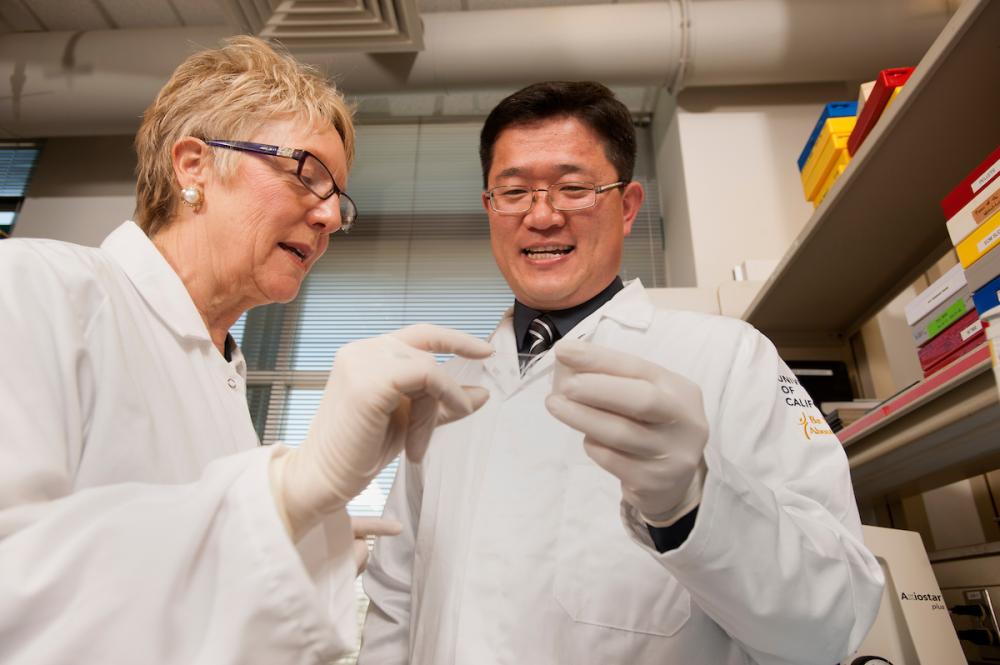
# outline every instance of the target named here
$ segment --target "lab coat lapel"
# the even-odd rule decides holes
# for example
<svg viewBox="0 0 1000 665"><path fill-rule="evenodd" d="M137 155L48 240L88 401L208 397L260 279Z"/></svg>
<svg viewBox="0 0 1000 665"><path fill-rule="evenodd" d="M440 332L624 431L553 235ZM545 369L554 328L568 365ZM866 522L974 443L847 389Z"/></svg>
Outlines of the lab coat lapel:
<svg viewBox="0 0 1000 665"><path fill-rule="evenodd" d="M614 327L605 332L606 326L601 325L605 319L612 320L624 327L642 333L646 331L652 323L654 312L654 307L645 292L639 280L635 279L629 283L607 303L573 328L564 338L577 340L610 343L614 342L615 332L619 329ZM553 354L545 354L538 364L540 369L551 365L554 361Z"/></svg>
<svg viewBox="0 0 1000 665"><path fill-rule="evenodd" d="M513 326L513 307L509 307L504 313L497 327L489 339L496 351L494 355L484 361L484 369L505 396L511 396L518 388L521 382L517 358L517 346Z"/></svg>
<svg viewBox="0 0 1000 665"><path fill-rule="evenodd" d="M177 336L211 342L211 338L203 320L181 279L143 231L133 222L129 221L122 224L105 239L100 247L121 267L137 290L150 307Z"/></svg>
<svg viewBox="0 0 1000 665"><path fill-rule="evenodd" d="M607 318L615 321L625 327L644 332L652 325L655 309L639 279L633 279L615 297L604 306L571 332L570 337L575 337L578 329L589 323L593 319L593 326L584 336L591 334L601 319Z"/></svg>

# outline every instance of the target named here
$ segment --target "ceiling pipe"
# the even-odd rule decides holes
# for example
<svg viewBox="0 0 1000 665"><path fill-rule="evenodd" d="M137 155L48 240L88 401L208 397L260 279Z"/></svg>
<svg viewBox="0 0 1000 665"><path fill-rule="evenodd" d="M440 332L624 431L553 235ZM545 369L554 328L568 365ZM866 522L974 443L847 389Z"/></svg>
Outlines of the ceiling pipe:
<svg viewBox="0 0 1000 665"><path fill-rule="evenodd" d="M476 88L514 88L538 80L591 79L619 85L660 85L668 81L681 56L679 1L653 2L436 13L423 15L425 50L418 53L373 55L345 53L306 57L310 61L337 76L343 88L354 94L382 94L395 91L447 92Z"/></svg>
<svg viewBox="0 0 1000 665"><path fill-rule="evenodd" d="M883 68L916 65L943 28L955 8L945 0L723 0L694 0L690 2L690 45L684 85L701 86L871 80Z"/></svg>
<svg viewBox="0 0 1000 665"><path fill-rule="evenodd" d="M338 54L301 56L335 78L349 95L458 91L468 89L512 89L533 81L549 79L596 79L612 85L666 85L677 91L682 87L869 80L880 68L915 64L945 24L951 9L947 0L670 0L651 2L424 14L424 50L413 54ZM227 26L200 28L116 30L75 33L12 33L0 38L0 71L8 72L8 87L0 97L0 133L13 137L125 133L135 131L141 114L180 61L198 48L210 46L232 33Z"/></svg>

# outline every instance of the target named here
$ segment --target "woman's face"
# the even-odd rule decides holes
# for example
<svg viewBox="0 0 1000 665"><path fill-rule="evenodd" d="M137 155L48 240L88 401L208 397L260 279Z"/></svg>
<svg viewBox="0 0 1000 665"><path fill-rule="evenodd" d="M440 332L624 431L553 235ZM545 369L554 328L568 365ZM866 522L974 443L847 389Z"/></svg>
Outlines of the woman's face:
<svg viewBox="0 0 1000 665"><path fill-rule="evenodd" d="M214 248L213 270L223 292L237 291L240 300L251 305L289 301L296 296L306 274L327 249L330 235L341 227L338 196L323 200L306 188L296 176L297 163L295 159L237 152L234 173L227 179L214 178L206 185L205 199L210 247ZM256 143L308 150L325 164L342 190L347 190L347 163L343 142L334 128L315 129L292 119L266 123L250 140ZM224 140L232 137L206 137ZM226 148L211 148L217 152Z"/></svg>

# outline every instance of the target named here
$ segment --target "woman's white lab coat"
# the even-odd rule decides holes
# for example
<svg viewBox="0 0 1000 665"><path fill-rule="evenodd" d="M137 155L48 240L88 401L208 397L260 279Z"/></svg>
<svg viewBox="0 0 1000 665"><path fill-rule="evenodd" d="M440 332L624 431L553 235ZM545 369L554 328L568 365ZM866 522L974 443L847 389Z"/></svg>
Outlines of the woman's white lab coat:
<svg viewBox="0 0 1000 665"><path fill-rule="evenodd" d="M361 660L364 665L511 665L559 663L587 664L832 665L857 647L878 611L883 580L879 566L864 546L844 451L768 340L741 321L654 308L639 283L633 282L569 334L653 360L701 385L711 433L705 455L708 471L695 527L681 547L660 555L634 511L620 505L620 483L585 456L581 434L556 421L543 407L552 382L552 353L546 354L520 379L510 315L503 319L493 337L498 354L485 362L457 361L451 366L461 383L488 387L492 398L478 413L436 431L423 465L404 464L391 493L385 515L403 521L403 535L379 541L363 584L372 601L365 627Z"/></svg>
<svg viewBox="0 0 1000 665"><path fill-rule="evenodd" d="M238 351L228 363L213 345L202 320L180 279L138 227L128 222L111 234L99 250L50 241L0 241L0 554L0 663L40 665L144 663L151 664L324 663L353 646L356 622L352 538L347 517L340 512L295 547L285 533L270 493L267 472L270 450L260 447L247 410L244 360Z"/></svg>

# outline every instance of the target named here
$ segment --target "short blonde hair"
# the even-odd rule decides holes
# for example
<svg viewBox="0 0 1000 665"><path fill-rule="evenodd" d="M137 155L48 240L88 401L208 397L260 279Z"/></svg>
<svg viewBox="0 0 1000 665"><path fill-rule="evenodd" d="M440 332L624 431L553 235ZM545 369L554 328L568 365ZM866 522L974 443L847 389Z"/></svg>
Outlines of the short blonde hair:
<svg viewBox="0 0 1000 665"><path fill-rule="evenodd" d="M187 58L175 71L144 114L135 142L137 155L136 220L150 238L170 222L179 203L179 185L175 180L172 161L172 145L182 137L189 136L205 139L249 140L257 129L271 119L296 118L315 126L333 125L343 141L349 168L354 158L355 131L352 120L352 111L336 87L313 68L300 63L287 53L255 37L239 36L228 39L223 47L201 51ZM216 151L213 162L224 177L233 173L237 154L231 151Z"/></svg>

